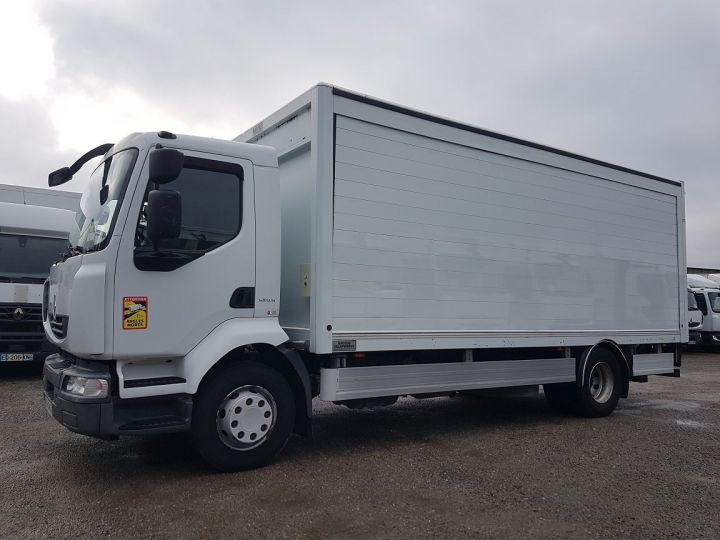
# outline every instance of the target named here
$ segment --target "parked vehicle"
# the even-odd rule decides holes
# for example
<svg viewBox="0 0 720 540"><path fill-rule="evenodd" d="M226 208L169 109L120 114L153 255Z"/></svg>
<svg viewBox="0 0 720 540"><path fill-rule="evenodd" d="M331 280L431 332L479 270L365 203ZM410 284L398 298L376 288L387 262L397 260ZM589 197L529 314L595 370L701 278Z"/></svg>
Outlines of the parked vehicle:
<svg viewBox="0 0 720 540"><path fill-rule="evenodd" d="M683 184L466 125L322 84L313 88L230 142L164 132L135 134L92 150L71 167L50 174L49 185L63 184L92 156L104 156L83 195L81 232L73 255L53 267L46 288L46 333L63 351L45 361L44 395L49 412L70 430L102 438L189 430L200 454L216 468L227 471L259 466L276 456L292 432L310 434L313 397L357 407L385 405L402 396L448 395L474 389L541 385L550 404L592 417L610 415L632 380L645 381L650 374L680 374L679 344L688 341Z"/></svg>
<svg viewBox="0 0 720 540"><path fill-rule="evenodd" d="M687 319L689 335L688 345L692 346L696 345L701 336L700 335L702 329L703 315L699 307L692 289L688 289L688 315Z"/></svg>
<svg viewBox="0 0 720 540"><path fill-rule="evenodd" d="M695 297L696 302L702 314L702 322L700 326L694 328L695 336L695 345L706 349L715 350L720 349L720 283L699 275L687 274L688 285Z"/></svg>
<svg viewBox="0 0 720 540"><path fill-rule="evenodd" d="M0 184L0 202L20 204L37 207L45 207L71 210L74 214L79 209L80 193L52 189L6 184Z"/></svg>
<svg viewBox="0 0 720 540"><path fill-rule="evenodd" d="M4 202L0 202L0 362L43 362L47 356L58 349L45 338L41 314L43 284L47 278L52 264L59 260L68 247L68 235L74 224L74 212L61 209Z"/></svg>

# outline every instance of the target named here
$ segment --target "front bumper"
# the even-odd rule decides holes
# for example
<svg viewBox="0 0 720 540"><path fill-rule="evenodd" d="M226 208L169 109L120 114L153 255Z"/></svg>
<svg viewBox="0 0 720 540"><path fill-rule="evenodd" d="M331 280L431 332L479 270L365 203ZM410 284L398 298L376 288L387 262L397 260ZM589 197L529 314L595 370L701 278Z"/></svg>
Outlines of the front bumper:
<svg viewBox="0 0 720 540"><path fill-rule="evenodd" d="M187 395L163 396L156 398L149 398L122 400L117 396L117 383L111 372L112 363L77 359L65 354L53 354L46 359L43 370L43 389L45 405L49 414L68 429L74 432L105 439L114 439L121 435L139 435L185 431L189 429L192 412L192 397ZM106 398L91 398L69 394L63 390L63 382L66 376L77 376L107 380L110 391Z"/></svg>
<svg viewBox="0 0 720 540"><path fill-rule="evenodd" d="M58 352L57 348L44 338L40 339L26 339L18 340L8 339L6 336L0 335L0 353L13 354L32 354L32 363L43 363L49 355Z"/></svg>
<svg viewBox="0 0 720 540"><path fill-rule="evenodd" d="M720 349L720 333L710 332L698 332L695 341L695 345L705 347L705 348Z"/></svg>

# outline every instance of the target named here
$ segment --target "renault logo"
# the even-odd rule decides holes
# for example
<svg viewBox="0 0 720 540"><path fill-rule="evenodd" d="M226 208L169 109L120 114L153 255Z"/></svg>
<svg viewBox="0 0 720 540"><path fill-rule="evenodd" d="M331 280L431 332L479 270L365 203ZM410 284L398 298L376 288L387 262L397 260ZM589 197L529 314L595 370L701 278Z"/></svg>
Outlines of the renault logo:
<svg viewBox="0 0 720 540"><path fill-rule="evenodd" d="M25 313L22 308L18 307L14 310L13 315L13 319L17 321L21 320L25 317Z"/></svg>

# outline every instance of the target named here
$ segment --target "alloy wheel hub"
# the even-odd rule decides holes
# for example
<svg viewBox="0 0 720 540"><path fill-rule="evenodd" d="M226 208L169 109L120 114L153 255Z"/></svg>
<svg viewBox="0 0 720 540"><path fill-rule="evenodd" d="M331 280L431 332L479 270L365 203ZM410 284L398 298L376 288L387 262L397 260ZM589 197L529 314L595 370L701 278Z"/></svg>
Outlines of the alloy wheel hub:
<svg viewBox="0 0 720 540"><path fill-rule="evenodd" d="M589 388L592 398L599 403L604 403L608 401L613 393L614 385L614 378L612 369L608 363L604 362L598 362L593 368L590 374L589 381Z"/></svg>
<svg viewBox="0 0 720 540"><path fill-rule="evenodd" d="M257 386L242 386L229 393L219 406L217 413L217 431L222 441L228 446L236 450L248 450L256 447L266 440L274 427L277 414L276 406L271 394L264 388Z"/></svg>

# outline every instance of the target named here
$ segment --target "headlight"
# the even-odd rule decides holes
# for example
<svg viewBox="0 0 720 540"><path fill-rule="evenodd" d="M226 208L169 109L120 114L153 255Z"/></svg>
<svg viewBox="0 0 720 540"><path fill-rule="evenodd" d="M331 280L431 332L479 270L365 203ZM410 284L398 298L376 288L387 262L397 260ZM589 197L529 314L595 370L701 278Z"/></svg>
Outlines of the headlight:
<svg viewBox="0 0 720 540"><path fill-rule="evenodd" d="M88 397L106 397L108 394L108 381L104 379L87 378L76 376L69 376L65 378L63 385L63 389L70 394Z"/></svg>

